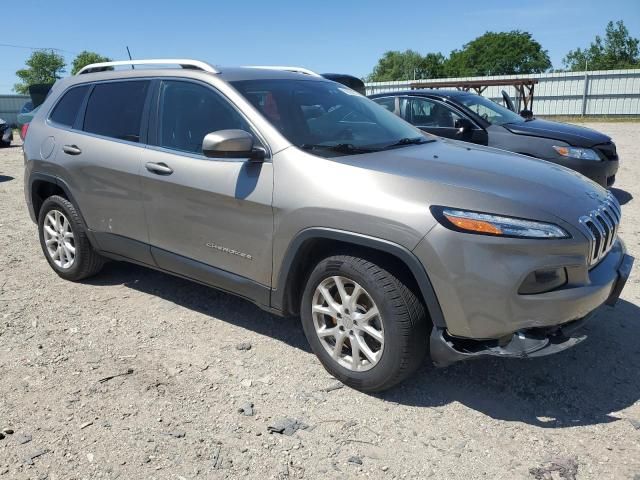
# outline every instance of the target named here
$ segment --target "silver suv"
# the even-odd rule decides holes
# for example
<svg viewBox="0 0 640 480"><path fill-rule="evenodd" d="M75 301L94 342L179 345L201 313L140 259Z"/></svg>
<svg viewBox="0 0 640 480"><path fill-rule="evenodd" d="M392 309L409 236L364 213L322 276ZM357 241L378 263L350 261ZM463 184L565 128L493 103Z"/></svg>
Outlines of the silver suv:
<svg viewBox="0 0 640 480"><path fill-rule="evenodd" d="M615 303L634 263L617 234L622 209L612 194L581 175L560 166L502 151L434 137L422 132L351 89L306 70L291 67L219 69L193 60L149 60L89 65L77 75L59 81L30 124L25 144L25 194L32 219L37 223L44 256L58 275L73 282L97 273L106 259L131 261L237 294L278 315L300 315L307 340L326 369L342 382L364 391L380 391L398 383L418 367L428 352L436 366L483 356L536 357L564 350L586 338L578 331L591 312L604 303Z"/></svg>

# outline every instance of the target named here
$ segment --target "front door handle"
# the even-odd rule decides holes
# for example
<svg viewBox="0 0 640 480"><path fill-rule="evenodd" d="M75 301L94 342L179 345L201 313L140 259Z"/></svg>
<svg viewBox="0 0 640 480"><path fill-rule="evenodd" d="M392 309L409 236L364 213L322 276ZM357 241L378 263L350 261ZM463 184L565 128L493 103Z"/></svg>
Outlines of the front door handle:
<svg viewBox="0 0 640 480"><path fill-rule="evenodd" d="M173 170L169 166L164 163L146 162L145 166L147 170L153 173L161 175L169 175L173 173Z"/></svg>
<svg viewBox="0 0 640 480"><path fill-rule="evenodd" d="M78 155L82 152L80 148L76 145L64 145L63 147L63 151L68 154L71 155Z"/></svg>

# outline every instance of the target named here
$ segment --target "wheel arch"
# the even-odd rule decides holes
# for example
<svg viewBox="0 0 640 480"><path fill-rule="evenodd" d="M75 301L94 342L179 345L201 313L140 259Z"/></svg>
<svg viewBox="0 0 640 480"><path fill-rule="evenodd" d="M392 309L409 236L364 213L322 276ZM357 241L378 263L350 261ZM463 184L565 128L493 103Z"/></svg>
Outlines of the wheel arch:
<svg viewBox="0 0 640 480"><path fill-rule="evenodd" d="M65 181L55 176L41 173L32 173L29 179L30 190L29 194L36 221L38 217L40 209L47 198L53 195L60 195L73 203L85 227L86 223L78 205L75 201L69 187Z"/></svg>
<svg viewBox="0 0 640 480"><path fill-rule="evenodd" d="M313 227L299 232L291 242L283 258L275 286L271 294L271 307L286 314L297 314L299 301L304 287L304 281L314 266L321 258L346 251L371 253L381 255L396 266L403 268L411 277L434 325L441 328L446 327L443 314L427 272L416 256L407 248L389 241L357 233L327 228Z"/></svg>

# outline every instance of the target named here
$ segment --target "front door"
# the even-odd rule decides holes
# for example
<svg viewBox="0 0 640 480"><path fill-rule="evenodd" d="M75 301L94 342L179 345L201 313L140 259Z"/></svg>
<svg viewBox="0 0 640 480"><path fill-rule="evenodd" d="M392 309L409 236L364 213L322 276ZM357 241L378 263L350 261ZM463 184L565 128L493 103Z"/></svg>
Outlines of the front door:
<svg viewBox="0 0 640 480"><path fill-rule="evenodd" d="M142 165L143 187L146 197L144 204L152 251L157 263L161 268L194 277L206 283L216 284L215 278L206 277L230 274L231 278L241 277L267 287L271 283L273 218L272 207L273 171L269 158L263 163L253 163L245 159L206 158L202 153L202 141L206 134L223 129L243 129L255 135L256 141L260 142L247 121L228 100L212 87L195 81L177 80L163 80L159 86L157 107L150 126L150 146L143 153Z"/></svg>
<svg viewBox="0 0 640 480"><path fill-rule="evenodd" d="M480 128L474 125L473 129L463 132L459 123L462 119L469 120L456 111L443 103L429 98L417 97L404 97L400 98L399 110L400 116L415 126L426 132L439 136L448 138L486 145L487 141L486 132Z"/></svg>

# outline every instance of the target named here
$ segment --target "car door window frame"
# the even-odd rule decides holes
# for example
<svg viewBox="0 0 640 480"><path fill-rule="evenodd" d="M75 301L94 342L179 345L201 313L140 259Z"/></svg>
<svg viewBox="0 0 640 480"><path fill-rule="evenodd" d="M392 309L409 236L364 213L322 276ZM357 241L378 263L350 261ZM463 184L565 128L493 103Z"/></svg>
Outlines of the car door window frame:
<svg viewBox="0 0 640 480"><path fill-rule="evenodd" d="M72 85L65 89L58 97L52 107L48 109L46 120L47 124L56 128L63 129L72 130L77 122L87 98L92 89L92 85L87 83L81 83ZM70 93L74 89L79 88L83 88L88 87L79 106L74 120L71 125L63 124L55 121L52 117L56 109L61 103L66 95Z"/></svg>
<svg viewBox="0 0 640 480"><path fill-rule="evenodd" d="M241 158L207 157L201 152L189 152L160 145L158 131L160 127L160 114L161 110L160 99L161 85L163 81L177 81L187 83L192 83L203 87L209 90L215 95L217 95L224 101L246 122L250 129L250 133L255 137L257 141L255 146L264 148L266 152L264 160L266 162L271 161L272 155L269 145L264 137L259 130L234 102L211 84L197 80L181 77L159 77L153 91L153 97L151 101L150 115L149 115L147 144L150 149L182 156L189 157L200 160L226 162L244 162L248 159Z"/></svg>
<svg viewBox="0 0 640 480"><path fill-rule="evenodd" d="M72 131L77 131L76 125L78 124L78 120L84 116L84 110L88 96L92 90L93 86L92 84L87 82L87 83L72 84L62 92L48 110L46 116L46 124L57 129ZM78 109L74 122L70 126L59 123L55 121L51 118L55 108L59 105L62 100L73 88L88 87L87 91Z"/></svg>
<svg viewBox="0 0 640 480"><path fill-rule="evenodd" d="M148 140L148 121L154 82L154 78L150 77L136 77L134 78L121 78L92 82L88 93L85 98L80 110L79 114L74 125L74 130L78 133L93 137L145 148ZM84 126L87 107L92 94L96 86L107 83L114 83L135 82L137 81L145 81L149 82L149 86L147 90L140 121L139 140L138 142L131 141L86 131L84 130Z"/></svg>

